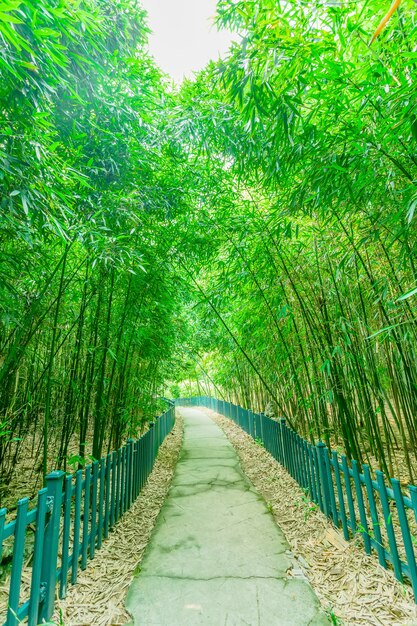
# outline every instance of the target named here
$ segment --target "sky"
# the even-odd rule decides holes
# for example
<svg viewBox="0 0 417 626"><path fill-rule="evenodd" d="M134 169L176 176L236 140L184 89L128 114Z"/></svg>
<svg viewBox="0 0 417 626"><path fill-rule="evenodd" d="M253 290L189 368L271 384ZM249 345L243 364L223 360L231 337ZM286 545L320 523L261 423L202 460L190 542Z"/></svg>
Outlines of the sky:
<svg viewBox="0 0 417 626"><path fill-rule="evenodd" d="M226 52L233 36L226 31L218 32L213 22L213 17L216 12L216 0L141 0L142 5L148 13L148 23L153 32L150 37L149 47L151 53L162 70L167 73L178 83L182 82L184 77L192 78L194 72L203 68L211 58L215 60Z"/></svg>

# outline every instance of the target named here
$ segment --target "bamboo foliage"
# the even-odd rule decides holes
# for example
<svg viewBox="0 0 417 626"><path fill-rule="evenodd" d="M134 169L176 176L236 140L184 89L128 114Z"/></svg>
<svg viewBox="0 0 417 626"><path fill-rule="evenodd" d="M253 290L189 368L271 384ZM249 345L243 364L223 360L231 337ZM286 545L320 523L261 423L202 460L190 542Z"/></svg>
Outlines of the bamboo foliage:
<svg viewBox="0 0 417 626"><path fill-rule="evenodd" d="M374 15L381 10L381 2L337 3L285 3L220 1L218 22L236 30L239 36L228 56L182 89L181 128L192 127L195 150L202 149L209 160L221 162L225 171L223 193L199 215L216 246L210 267L194 270L201 308L198 318L205 324L221 316L209 350L205 347L207 367L225 395L243 405L265 409L272 401L275 414L286 416L302 435L340 445L349 456L364 462L371 458L382 470L416 480L416 341L415 196L416 192L414 52L415 42L415 9L410 6L388 25L371 49L367 43L376 26Z"/></svg>
<svg viewBox="0 0 417 626"><path fill-rule="evenodd" d="M176 294L171 287L173 272L171 253L175 240L172 222L179 203L172 190L179 183L168 178L173 164L161 104L167 98L163 77L146 50L147 27L143 12L134 1L100 2L85 0L81 2L9 2L3 3L0 15L0 134L0 467L3 495L21 459L30 454L39 459L27 491L32 494L40 477L53 468L73 469L88 456L99 458L107 450L117 449L128 436L138 436L149 419L159 412L158 401L166 371L171 362L176 333L174 323Z"/></svg>
<svg viewBox="0 0 417 626"><path fill-rule="evenodd" d="M62 2L9 0L0 14L0 35L5 53L0 56L0 469L6 483L30 443L42 458L40 473L53 466L67 468L70 457L99 456L142 428L144 421L155 413L155 396L196 389L197 394L215 392L244 405L286 416L288 423L310 440L321 439L360 461L373 461L383 470L415 481L417 393L416 348L416 210L415 8L400 9L370 48L368 42L377 25L374 15L384 13L382 0L330 3L223 0L218 3L218 22L236 30L237 37L228 55L173 91L147 52L147 18L134 0Z"/></svg>

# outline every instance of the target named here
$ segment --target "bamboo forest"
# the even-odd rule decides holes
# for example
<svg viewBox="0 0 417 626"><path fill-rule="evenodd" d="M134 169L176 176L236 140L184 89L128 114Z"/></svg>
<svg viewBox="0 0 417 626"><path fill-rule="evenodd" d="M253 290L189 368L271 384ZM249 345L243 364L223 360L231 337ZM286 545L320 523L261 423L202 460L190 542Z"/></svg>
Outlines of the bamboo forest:
<svg viewBox="0 0 417 626"><path fill-rule="evenodd" d="M177 83L159 66L148 46L153 24L138 0L0 0L0 508L0 556L4 519L4 557L0 564L0 614L5 596L3 623L118 624L128 623L125 613L107 615L109 603L98 604L100 617L74 617L80 606L98 602L79 598L52 615L55 583L61 581L60 602L66 602L66 569L72 566L72 584L94 554L97 533L119 532L119 505L112 505L120 470L103 462L118 450L127 450L121 476L123 520L132 520L143 496L159 490L158 467L170 453L173 473L189 457L189 434L208 414L237 452L246 479L255 485L297 557L310 564L306 575L325 613L307 618L271 618L266 605L258 618L230 613L188 615L205 602L190 597L187 616L170 613L167 591L164 618L152 615L143 599L141 620L127 604L135 625L247 624L263 626L315 624L388 625L417 623L417 264L417 7L407 0L305 0L218 0L214 27L232 33L229 51ZM25 567L37 575L37 535L30 526L35 519L51 472L63 472L63 515L56 540L59 567L51 584L41 563L38 582L47 592L30 591L29 609L22 604ZM382 587L365 597L341 600L326 582L335 567L348 572L345 550L358 550L362 572L373 570ZM310 526L310 539L320 524L337 556L333 565L320 565L294 542ZM133 469L136 442L153 437L153 451L143 475ZM17 553L21 498L29 508L26 542L20 563ZM134 601L153 595L144 585L153 558L150 540ZM292 492L299 494L292 509L277 510ZM330 484L313 487L328 467ZM298 460L304 449L309 462L288 459L289 448ZM38 527L55 514L46 507ZM44 542L55 542L50 521ZM283 485L274 505L274 480ZM112 547L123 554L129 542ZM86 538L76 544L84 522ZM75 541L68 563L64 551ZM77 499L85 491L83 514ZM394 599L402 606L389 612Z"/></svg>

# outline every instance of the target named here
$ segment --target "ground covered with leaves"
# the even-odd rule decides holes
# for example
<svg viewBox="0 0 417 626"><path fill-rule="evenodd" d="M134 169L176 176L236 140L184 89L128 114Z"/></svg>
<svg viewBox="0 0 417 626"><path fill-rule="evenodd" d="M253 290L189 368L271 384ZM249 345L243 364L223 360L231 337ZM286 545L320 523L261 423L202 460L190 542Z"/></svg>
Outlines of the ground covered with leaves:
<svg viewBox="0 0 417 626"><path fill-rule="evenodd" d="M277 523L284 533L299 564L333 622L339 626L411 626L417 624L417 608L414 602L411 588L398 582L391 571L384 570L378 563L377 556L366 556L360 537L350 542L345 541L342 534L331 524L314 503L308 500L303 491L287 472L276 462L266 450L230 420L211 411L210 415L223 430L237 451L245 474L264 498Z"/></svg>
<svg viewBox="0 0 417 626"><path fill-rule="evenodd" d="M157 517L167 494L178 458L182 442L183 430L182 418L177 414L175 427L161 447L153 470L144 489L130 510L115 528L101 549L85 571L80 573L77 584L69 588L67 598L58 602L54 620L59 624L61 619L65 626L121 626L129 621L130 617L124 606L124 601L131 581L139 566L152 532Z"/></svg>

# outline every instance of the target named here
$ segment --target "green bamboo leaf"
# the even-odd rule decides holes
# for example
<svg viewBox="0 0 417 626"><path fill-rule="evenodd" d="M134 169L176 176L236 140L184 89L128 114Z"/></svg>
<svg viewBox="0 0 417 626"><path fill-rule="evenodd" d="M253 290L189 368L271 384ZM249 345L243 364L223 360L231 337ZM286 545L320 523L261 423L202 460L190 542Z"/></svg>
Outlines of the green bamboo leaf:
<svg viewBox="0 0 417 626"><path fill-rule="evenodd" d="M417 198L416 198L414 199L413 199L409 206L407 213L407 218L408 224L410 224L414 216L415 211L417 204Z"/></svg>
<svg viewBox="0 0 417 626"><path fill-rule="evenodd" d="M417 294L417 287L413 289L397 298L396 302L402 301L407 299L411 297L416 294Z"/></svg>
<svg viewBox="0 0 417 626"><path fill-rule="evenodd" d="M9 23L14 24L23 24L22 20L7 13L0 12L0 21Z"/></svg>

